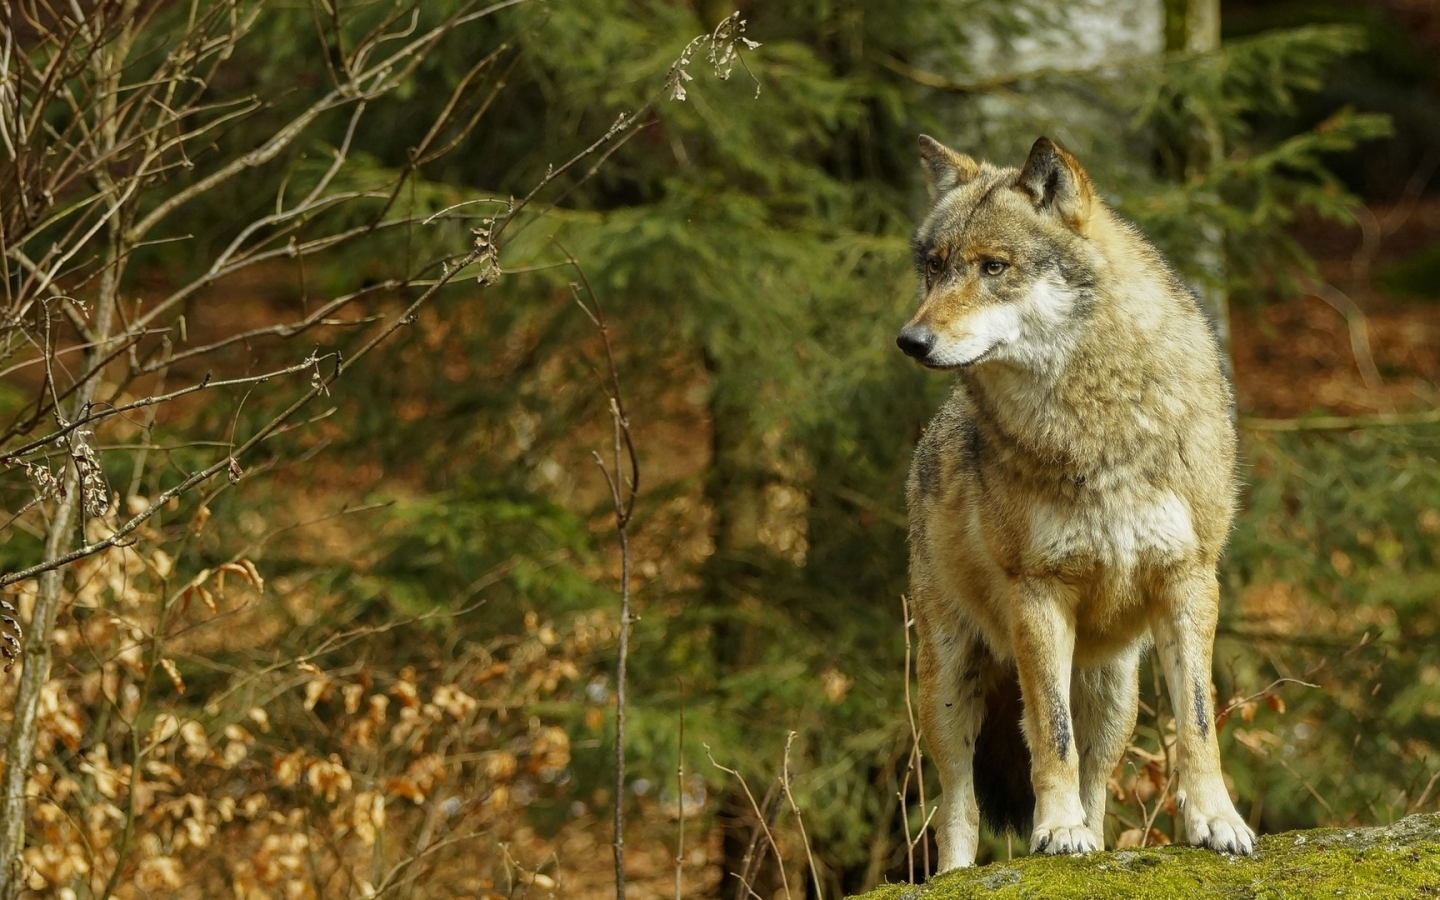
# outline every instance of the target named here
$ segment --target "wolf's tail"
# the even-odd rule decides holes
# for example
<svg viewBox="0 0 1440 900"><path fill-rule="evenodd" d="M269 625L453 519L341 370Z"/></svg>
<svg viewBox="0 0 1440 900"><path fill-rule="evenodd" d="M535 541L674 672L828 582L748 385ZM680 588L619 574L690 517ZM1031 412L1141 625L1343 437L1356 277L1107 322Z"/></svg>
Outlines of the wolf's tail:
<svg viewBox="0 0 1440 900"><path fill-rule="evenodd" d="M1023 705L1017 671L1012 667L993 683L984 700L985 710L981 728L976 740L974 762L974 778L976 797L981 815L989 828L998 833L1009 830L1027 840L1032 830L1035 799L1031 778L1031 756L1022 732Z"/></svg>

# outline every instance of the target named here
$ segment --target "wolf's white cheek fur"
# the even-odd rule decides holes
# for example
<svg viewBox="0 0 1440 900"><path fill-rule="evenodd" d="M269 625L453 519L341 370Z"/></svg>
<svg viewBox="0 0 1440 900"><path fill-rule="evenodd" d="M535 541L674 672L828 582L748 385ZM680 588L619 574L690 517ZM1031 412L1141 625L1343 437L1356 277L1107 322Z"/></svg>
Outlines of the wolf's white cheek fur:
<svg viewBox="0 0 1440 900"><path fill-rule="evenodd" d="M1026 297L1018 305L1021 322L1018 338L1004 352L1005 357L1034 369L1052 367L1066 357L1076 338L1071 317L1076 301L1075 293L1068 285L1054 278L1047 278L1035 283Z"/></svg>
<svg viewBox="0 0 1440 900"><path fill-rule="evenodd" d="M1073 290L1062 282L1048 278L1033 284L1028 294L1018 302L984 307L957 324L952 330L960 335L942 334L930 360L932 364L942 366L967 365L994 351L993 358L1009 360L1034 368L1049 367L1066 355L1075 338L1069 321L1077 299Z"/></svg>
<svg viewBox="0 0 1440 900"><path fill-rule="evenodd" d="M953 330L960 333L958 337L952 334L942 333L927 362L940 366L959 366L974 362L998 346L1015 341L1021 333L1021 311L1016 303L984 307L960 322Z"/></svg>

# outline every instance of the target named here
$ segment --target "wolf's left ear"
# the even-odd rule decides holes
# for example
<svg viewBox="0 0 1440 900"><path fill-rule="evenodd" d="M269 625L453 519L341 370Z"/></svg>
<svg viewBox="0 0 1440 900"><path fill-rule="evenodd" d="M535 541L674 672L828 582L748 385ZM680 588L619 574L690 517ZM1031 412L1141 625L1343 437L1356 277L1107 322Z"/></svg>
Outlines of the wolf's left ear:
<svg viewBox="0 0 1440 900"><path fill-rule="evenodd" d="M972 158L947 147L929 136L921 134L918 139L918 144L931 202L952 189L973 179L979 170L979 166Z"/></svg>
<svg viewBox="0 0 1440 900"><path fill-rule="evenodd" d="M1046 137L1041 137L1033 145L1016 185L1029 196L1038 211L1054 213L1074 230L1082 234L1086 232L1094 196L1094 190L1088 177L1075 158Z"/></svg>

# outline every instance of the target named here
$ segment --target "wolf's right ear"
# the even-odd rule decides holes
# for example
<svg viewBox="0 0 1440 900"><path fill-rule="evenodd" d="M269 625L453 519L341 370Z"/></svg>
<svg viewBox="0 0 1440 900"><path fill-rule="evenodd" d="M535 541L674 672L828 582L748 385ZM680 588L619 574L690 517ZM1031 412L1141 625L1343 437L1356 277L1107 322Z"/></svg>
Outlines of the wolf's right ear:
<svg viewBox="0 0 1440 900"><path fill-rule="evenodd" d="M931 202L952 189L973 179L979 170L978 164L970 157L950 149L927 135L921 134L918 139L920 154Z"/></svg>

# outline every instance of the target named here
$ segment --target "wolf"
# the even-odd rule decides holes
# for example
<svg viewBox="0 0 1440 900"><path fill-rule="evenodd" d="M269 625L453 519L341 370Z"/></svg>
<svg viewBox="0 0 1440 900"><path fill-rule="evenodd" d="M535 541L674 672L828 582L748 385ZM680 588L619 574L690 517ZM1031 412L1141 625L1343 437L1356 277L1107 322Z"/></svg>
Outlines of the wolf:
<svg viewBox="0 0 1440 900"><path fill-rule="evenodd" d="M1031 852L1066 854L1102 850L1107 783L1133 732L1137 714L1139 660L1154 642L1175 712L1179 776L1177 802L1188 841L1229 854L1252 854L1256 837L1236 810L1223 780L1213 712L1211 666L1218 607L1217 561L1230 530L1237 494L1233 397L1215 333L1195 298L1153 246L1105 205L1076 159L1048 138L1037 139L1021 169L995 167L921 136L918 143L931 203L912 240L920 287L918 309L896 338L899 348L923 366L956 374L954 390L918 442L907 484L912 605L917 630L921 725L944 789L936 820L941 871L974 864L981 816L992 826L1030 833Z"/></svg>

